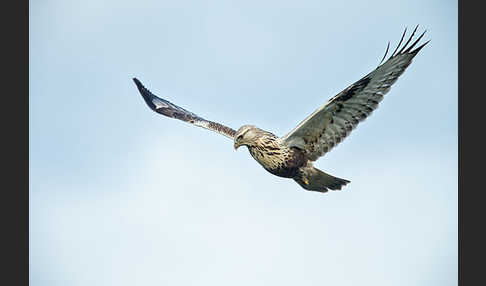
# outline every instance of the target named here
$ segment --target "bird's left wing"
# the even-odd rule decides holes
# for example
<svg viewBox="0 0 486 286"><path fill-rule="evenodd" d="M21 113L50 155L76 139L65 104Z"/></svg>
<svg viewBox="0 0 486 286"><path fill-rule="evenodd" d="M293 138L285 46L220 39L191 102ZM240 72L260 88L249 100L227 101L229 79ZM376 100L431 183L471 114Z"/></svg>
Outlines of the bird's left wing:
<svg viewBox="0 0 486 286"><path fill-rule="evenodd" d="M214 131L227 137L233 140L236 131L230 128L219 123L213 122L200 117L195 114L180 107L168 101L158 97L153 94L146 88L142 84L138 79L134 78L133 79L138 89L145 101L148 106L154 111L165 116L181 120L206 129Z"/></svg>
<svg viewBox="0 0 486 286"><path fill-rule="evenodd" d="M400 42L394 52L387 61L380 65L373 71L332 98L308 117L289 133L281 139L292 147L296 147L303 150L311 161L314 161L329 151L346 137L355 127L375 110L385 94L390 90L391 86L405 70L416 55L428 42L425 43L414 49L413 48L423 36L425 32L413 43L407 47L417 29L416 27L411 36L402 48L398 51L405 35L406 29L403 34ZM389 44L387 50L383 59L385 58L388 51Z"/></svg>

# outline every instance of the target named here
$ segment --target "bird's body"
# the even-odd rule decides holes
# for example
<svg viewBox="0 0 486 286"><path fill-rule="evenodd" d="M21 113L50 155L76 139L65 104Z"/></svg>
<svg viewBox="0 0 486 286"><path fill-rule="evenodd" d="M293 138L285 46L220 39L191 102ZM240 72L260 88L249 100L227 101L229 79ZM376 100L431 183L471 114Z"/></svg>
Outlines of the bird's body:
<svg viewBox="0 0 486 286"><path fill-rule="evenodd" d="M242 145L246 145L252 157L267 171L275 175L286 178L292 178L297 175L299 168L306 165L306 160L303 152L295 148L290 147L277 136L254 126L244 125L236 132L235 149ZM247 139L250 135L251 139Z"/></svg>
<svg viewBox="0 0 486 286"><path fill-rule="evenodd" d="M277 140L272 141L272 143L277 143L269 145L270 140L267 140L265 144L259 145L252 147L248 147L250 153L255 160L259 163L269 172L277 176L287 178L293 178L298 172L299 168L306 165L306 161L303 152L294 147L290 148ZM279 147L272 147L277 146Z"/></svg>
<svg viewBox="0 0 486 286"><path fill-rule="evenodd" d="M323 190L329 188L333 190L339 189L350 181L331 176L313 167L312 163L306 152L296 147L289 146L287 142L269 132L251 125L244 125L236 132L234 142L234 148L236 149L243 145L247 146L250 154L265 170L277 176L287 178L292 178L305 189L312 190Z"/></svg>
<svg viewBox="0 0 486 286"><path fill-rule="evenodd" d="M376 69L329 100L305 119L295 128L283 137L279 137L274 134L251 125L244 125L236 131L224 125L204 119L168 101L155 96L136 79L134 80L147 105L156 112L172 118L178 119L216 132L233 140L235 149L246 145L252 157L266 170L276 176L293 179L306 190L324 192L328 190L339 190L350 181L329 175L314 167L312 163L329 151L346 137L356 126L373 112L393 84L409 65L416 54L429 42L425 43L413 50L425 32L408 47L417 29L416 27L411 36L402 48L398 51L405 35L405 31L396 49L385 63L379 65Z"/></svg>

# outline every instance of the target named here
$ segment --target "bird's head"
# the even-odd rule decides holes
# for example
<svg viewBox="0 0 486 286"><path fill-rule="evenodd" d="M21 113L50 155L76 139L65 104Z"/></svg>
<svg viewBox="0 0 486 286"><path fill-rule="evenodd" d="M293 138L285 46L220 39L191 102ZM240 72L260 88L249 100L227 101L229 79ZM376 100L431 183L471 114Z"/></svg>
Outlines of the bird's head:
<svg viewBox="0 0 486 286"><path fill-rule="evenodd" d="M252 125L244 125L238 129L234 137L234 147L236 151L240 146L244 145L249 146L253 140L257 135L258 128Z"/></svg>

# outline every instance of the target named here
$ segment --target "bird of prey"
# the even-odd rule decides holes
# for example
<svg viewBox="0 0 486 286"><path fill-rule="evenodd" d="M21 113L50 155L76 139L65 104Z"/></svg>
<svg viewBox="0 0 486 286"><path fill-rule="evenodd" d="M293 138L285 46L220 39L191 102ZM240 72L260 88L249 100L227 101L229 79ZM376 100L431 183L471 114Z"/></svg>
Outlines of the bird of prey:
<svg viewBox="0 0 486 286"><path fill-rule="evenodd" d="M348 135L359 123L369 116L390 89L392 85L410 64L412 60L417 54L429 41L424 43L413 49L424 35L425 31L411 44L410 43L418 27L418 25L400 50L398 50L404 39L407 28L403 33L400 41L395 50L382 65L390 46L389 42L384 56L377 68L330 99L306 118L296 127L283 137L279 137L269 132L252 125L243 125L237 131L222 124L207 120L191 112L153 94L137 79L133 79L146 104L154 111L165 116L181 120L216 132L233 140L235 150L242 146L246 146L254 159L266 170L274 175L295 180L300 186L309 191L325 192L329 190L339 190L350 181L330 175L314 167L313 162L328 152Z"/></svg>

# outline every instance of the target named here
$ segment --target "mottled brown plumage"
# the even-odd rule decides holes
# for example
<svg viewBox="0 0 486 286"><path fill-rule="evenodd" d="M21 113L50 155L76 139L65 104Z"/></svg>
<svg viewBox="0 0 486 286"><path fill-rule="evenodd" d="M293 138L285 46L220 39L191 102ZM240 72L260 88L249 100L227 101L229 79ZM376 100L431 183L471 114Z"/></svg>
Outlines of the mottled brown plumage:
<svg viewBox="0 0 486 286"><path fill-rule="evenodd" d="M299 168L305 165L307 160L306 159L303 152L296 148L292 148L283 142L275 135L271 133L250 125L244 125L236 132L234 144L235 149L243 145L247 146L252 157L268 171L273 174L281 177L292 178L296 176Z"/></svg>
<svg viewBox="0 0 486 286"><path fill-rule="evenodd" d="M328 188L332 190L340 190L342 186L347 184L349 181L331 176L313 167L305 151L295 147L290 147L285 141L273 134L251 125L244 125L235 133L234 148L237 149L243 145L247 146L250 153L255 160L262 165L264 169L273 174L281 177L292 178L305 189L315 191L326 192Z"/></svg>
<svg viewBox="0 0 486 286"><path fill-rule="evenodd" d="M329 190L339 190L350 181L329 175L312 166L312 162L318 159L344 139L358 124L366 118L377 108L379 103L390 89L392 85L405 70L417 54L428 42L412 50L423 36L425 32L413 43L408 46L417 29L418 25L408 40L402 48L398 50L405 36L406 29L397 47L388 60L380 65L376 69L335 96L311 114L287 135L280 137L251 125L244 125L236 131L219 123L209 121L203 118L153 94L134 78L135 83L148 106L156 112L172 118L178 119L219 133L233 140L235 149L246 145L252 157L267 171L278 176L293 179L306 190L325 192ZM389 46L388 46L383 59L385 59Z"/></svg>

